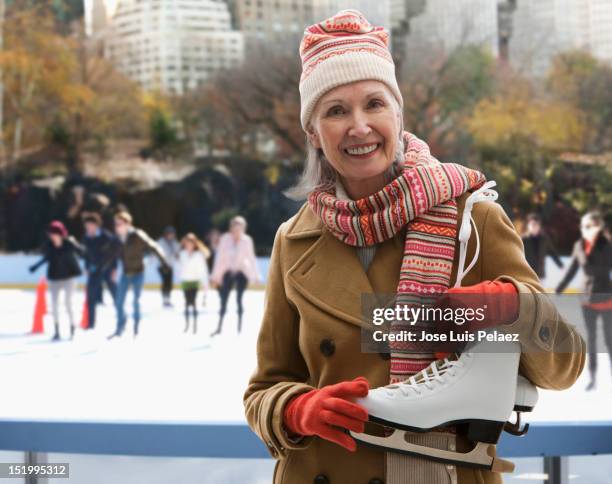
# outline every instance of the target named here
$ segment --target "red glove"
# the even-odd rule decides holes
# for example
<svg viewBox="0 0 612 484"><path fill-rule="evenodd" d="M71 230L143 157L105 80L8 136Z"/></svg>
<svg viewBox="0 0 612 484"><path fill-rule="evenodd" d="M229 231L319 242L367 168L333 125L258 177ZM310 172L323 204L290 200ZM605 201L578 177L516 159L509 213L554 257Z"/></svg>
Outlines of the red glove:
<svg viewBox="0 0 612 484"><path fill-rule="evenodd" d="M519 298L517 290L513 283L498 281L484 281L475 285L463 287L455 287L448 290L447 294L451 296L452 306L458 306L457 302L464 303L463 307L471 307L474 309L486 305L485 312L485 321L479 322L475 322L468 327L472 330L481 329L502 324L506 324L514 322L518 318L519 310ZM457 297L462 294L472 295L465 298Z"/></svg>
<svg viewBox="0 0 612 484"><path fill-rule="evenodd" d="M360 433L364 432L364 426L368 418L368 413L364 407L350 401L348 399L368 396L369 382L363 377L358 377L351 381L347 381L313 390L295 397L286 405L284 413L284 424L287 430L293 434L306 436L315 435L340 445L353 452L356 450L356 442L346 433L339 428L351 430Z"/></svg>
<svg viewBox="0 0 612 484"><path fill-rule="evenodd" d="M509 282L493 281L488 280L471 286L449 288L439 303L442 307L461 308L470 308L474 310L483 307L485 317L483 321L473 320L461 326L455 326L451 322L450 327L454 329L460 328L472 332L500 325L514 322L518 318L519 308L519 297L515 285ZM452 353L442 351L434 352L436 359L444 359Z"/></svg>

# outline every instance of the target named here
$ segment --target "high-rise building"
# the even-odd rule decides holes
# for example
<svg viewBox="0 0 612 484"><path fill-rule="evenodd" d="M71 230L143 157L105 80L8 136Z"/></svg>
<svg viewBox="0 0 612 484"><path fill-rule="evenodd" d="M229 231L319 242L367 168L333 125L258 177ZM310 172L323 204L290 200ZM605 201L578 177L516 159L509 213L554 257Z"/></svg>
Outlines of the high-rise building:
<svg viewBox="0 0 612 484"><path fill-rule="evenodd" d="M612 63L612 2L609 0L589 0L588 5L583 8L585 29L586 33L583 38L583 42L589 49L594 56L609 63Z"/></svg>
<svg viewBox="0 0 612 484"><path fill-rule="evenodd" d="M109 22L104 44L105 56L115 64L118 69L147 89L158 89L171 93L180 93L198 86L218 70L239 65L243 60L243 35L239 32L232 30L230 15L227 4L219 0L120 0L114 13Z"/></svg>
<svg viewBox="0 0 612 484"><path fill-rule="evenodd" d="M305 27L313 23L314 19L314 5L317 0L228 0L228 4L232 13L234 28L243 33L247 47L256 48L262 43L295 49L301 38Z"/></svg>
<svg viewBox="0 0 612 484"><path fill-rule="evenodd" d="M494 56L498 56L498 33L497 2L493 0L406 0L402 2L394 0L390 8L393 12L392 21L395 35L404 35L404 40L396 38L394 44L404 42L403 48L406 57L415 56L421 59L440 53L450 53L458 47L464 45L481 45Z"/></svg>
<svg viewBox="0 0 612 484"><path fill-rule="evenodd" d="M380 0L376 1L368 0L228 0L233 18L233 26L244 34L247 48L258 49L261 43L282 48L296 50L302 37L305 28L315 22L326 19L341 10L351 8L359 10L375 25L382 25L390 29L390 13L389 0Z"/></svg>
<svg viewBox="0 0 612 484"><path fill-rule="evenodd" d="M516 0L498 0L498 26L499 58L505 62L508 62L509 58L509 43L512 35L513 23L513 16L516 9Z"/></svg>
<svg viewBox="0 0 612 484"><path fill-rule="evenodd" d="M371 24L384 27L391 30L391 21L390 0L315 0L314 7L315 21L322 20L331 16L344 9L355 9L360 11L368 20Z"/></svg>
<svg viewBox="0 0 612 484"><path fill-rule="evenodd" d="M99 33L105 31L108 25L108 12L107 12L105 0L93 0L91 11L91 31L94 35Z"/></svg>
<svg viewBox="0 0 612 484"><path fill-rule="evenodd" d="M513 31L509 44L510 60L513 65L527 74L538 76L546 75L552 60L559 52L576 49L583 49L604 61L612 62L612 2L608 0L516 0L517 5L512 19Z"/></svg>
<svg viewBox="0 0 612 484"><path fill-rule="evenodd" d="M400 31L405 31L408 27L408 23L411 18L424 12L425 8L426 0L390 0L389 4L391 27L392 30L400 29Z"/></svg>

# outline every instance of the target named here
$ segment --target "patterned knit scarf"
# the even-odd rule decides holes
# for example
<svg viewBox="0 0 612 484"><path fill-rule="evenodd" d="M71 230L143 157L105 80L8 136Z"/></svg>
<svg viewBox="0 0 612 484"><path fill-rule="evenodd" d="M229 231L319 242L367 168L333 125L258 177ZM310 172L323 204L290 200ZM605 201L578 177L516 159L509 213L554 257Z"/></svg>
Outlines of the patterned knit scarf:
<svg viewBox="0 0 612 484"><path fill-rule="evenodd" d="M358 200L338 200L333 193L322 191L312 191L308 200L310 206L331 233L341 241L352 246L369 246L392 238L407 224L404 252L395 304L411 306L432 303L437 295L447 291L449 286L455 249L457 218L457 205L455 198L469 190L480 187L486 180L482 173L454 163L441 163L431 155L428 145L411 133L404 132L405 155L402 173L378 192ZM428 366L435 358L432 352L419 347L413 343L390 342L391 366L390 383L402 381ZM411 329L406 321L392 321L390 329L391 333Z"/></svg>

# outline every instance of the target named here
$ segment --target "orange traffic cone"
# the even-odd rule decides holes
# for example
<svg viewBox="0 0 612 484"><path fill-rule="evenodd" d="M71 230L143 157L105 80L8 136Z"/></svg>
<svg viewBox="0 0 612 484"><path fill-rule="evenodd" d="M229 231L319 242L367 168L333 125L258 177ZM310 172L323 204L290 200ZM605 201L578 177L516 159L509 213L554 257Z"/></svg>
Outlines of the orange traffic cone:
<svg viewBox="0 0 612 484"><path fill-rule="evenodd" d="M80 326L83 329L88 329L89 325L89 314L88 309L87 298L85 298L85 299L82 312L82 316Z"/></svg>
<svg viewBox="0 0 612 484"><path fill-rule="evenodd" d="M47 287L47 282L45 277L42 277L39 282L37 286L36 294L36 298L32 330L31 329L32 334L43 333L44 331L44 316L47 311L46 297Z"/></svg>

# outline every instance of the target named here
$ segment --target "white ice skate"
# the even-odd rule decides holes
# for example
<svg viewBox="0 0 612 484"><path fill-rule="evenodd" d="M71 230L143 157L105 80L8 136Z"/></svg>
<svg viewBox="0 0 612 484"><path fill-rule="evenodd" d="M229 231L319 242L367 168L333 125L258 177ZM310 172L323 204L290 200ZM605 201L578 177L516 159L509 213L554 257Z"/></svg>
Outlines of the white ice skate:
<svg viewBox="0 0 612 484"><path fill-rule="evenodd" d="M494 445L505 426L509 432L520 435L527 430L520 428L520 416L514 424L507 423L513 411L531 411L537 400L537 389L523 377L517 377L521 346L517 343L481 341L475 344L455 359L438 360L422 371L403 382L374 389L364 398L356 401L368 410L370 421L395 429L391 435L384 437L375 436L365 433L350 433L359 442L392 451L421 456L432 460L468 466L483 467L499 472L511 472L514 467L513 463L494 457ZM470 452L464 453L426 447L407 442L407 432L428 432L435 428L449 425L458 425L466 428L468 439L477 444Z"/></svg>
<svg viewBox="0 0 612 484"><path fill-rule="evenodd" d="M488 341L484 340L469 347L460 356L437 361L404 382L371 390L367 397L356 401L367 409L372 421L394 429L390 435L383 437L375 436L365 433L349 432L356 440L365 444L397 452L420 456L432 460L467 466L482 467L499 472L512 472L515 464L495 457L495 446L503 429L514 435L523 435L528 430L528 425L521 427L520 412L531 411L537 402L537 389L527 380L518 374L520 355L520 343ZM480 250L478 232L474 231L476 242L475 254L469 265L465 268L468 243L475 223L471 215L474 204L484 201L495 201L498 195L493 189L495 182L490 180L471 194L466 201L459 233L459 259L455 287L460 286L465 275L475 266ZM431 448L408 442L406 432L428 432L435 428L456 424L467 429L467 438L476 444L472 450L466 453ZM516 423L508 422L514 409L517 413Z"/></svg>

